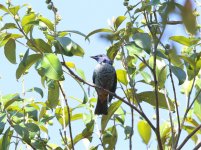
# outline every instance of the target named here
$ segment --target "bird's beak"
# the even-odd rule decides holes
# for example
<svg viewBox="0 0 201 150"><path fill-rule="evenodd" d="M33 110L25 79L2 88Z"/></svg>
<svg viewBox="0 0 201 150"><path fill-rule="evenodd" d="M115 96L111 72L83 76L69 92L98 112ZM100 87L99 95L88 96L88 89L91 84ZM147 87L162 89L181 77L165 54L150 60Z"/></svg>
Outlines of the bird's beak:
<svg viewBox="0 0 201 150"><path fill-rule="evenodd" d="M90 56L91 58L96 59L96 56Z"/></svg>

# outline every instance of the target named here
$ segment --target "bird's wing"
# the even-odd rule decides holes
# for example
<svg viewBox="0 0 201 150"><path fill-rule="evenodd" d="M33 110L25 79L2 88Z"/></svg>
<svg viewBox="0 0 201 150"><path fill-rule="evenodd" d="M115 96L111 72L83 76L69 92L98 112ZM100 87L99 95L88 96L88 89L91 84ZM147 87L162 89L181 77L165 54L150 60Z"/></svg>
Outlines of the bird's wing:
<svg viewBox="0 0 201 150"><path fill-rule="evenodd" d="M93 78L92 76L93 82L95 84L96 72L94 70L93 74Z"/></svg>
<svg viewBox="0 0 201 150"><path fill-rule="evenodd" d="M114 82L112 88L109 90L114 93L115 93L117 85L117 76L115 71ZM112 95L109 95L109 101L110 103L113 97Z"/></svg>

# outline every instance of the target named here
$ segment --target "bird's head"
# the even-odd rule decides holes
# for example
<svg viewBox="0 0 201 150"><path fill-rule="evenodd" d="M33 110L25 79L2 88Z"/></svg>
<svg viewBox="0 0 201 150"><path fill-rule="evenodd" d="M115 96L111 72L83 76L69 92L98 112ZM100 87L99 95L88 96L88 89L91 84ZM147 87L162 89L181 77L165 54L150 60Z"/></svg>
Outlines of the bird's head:
<svg viewBox="0 0 201 150"><path fill-rule="evenodd" d="M90 57L94 59L99 63L107 63L112 65L113 63L113 61L109 59L107 55L103 54L99 54L101 55L92 56Z"/></svg>

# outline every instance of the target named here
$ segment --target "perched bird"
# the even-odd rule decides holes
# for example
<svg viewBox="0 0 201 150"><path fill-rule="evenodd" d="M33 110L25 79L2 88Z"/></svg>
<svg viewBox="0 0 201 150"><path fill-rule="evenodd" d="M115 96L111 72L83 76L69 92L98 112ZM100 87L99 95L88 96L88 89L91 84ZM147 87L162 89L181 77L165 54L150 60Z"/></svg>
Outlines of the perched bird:
<svg viewBox="0 0 201 150"><path fill-rule="evenodd" d="M98 86L108 90L112 92L115 92L117 84L117 79L116 72L113 66L112 67L113 62L107 56L103 54L95 56L91 56L91 58L95 59L98 63L93 73L93 83ZM108 100L110 103L113 97L113 96L108 94L108 92L98 88L96 88L96 90L98 97L97 104L95 110L95 114L100 115L102 114L107 115L108 113Z"/></svg>

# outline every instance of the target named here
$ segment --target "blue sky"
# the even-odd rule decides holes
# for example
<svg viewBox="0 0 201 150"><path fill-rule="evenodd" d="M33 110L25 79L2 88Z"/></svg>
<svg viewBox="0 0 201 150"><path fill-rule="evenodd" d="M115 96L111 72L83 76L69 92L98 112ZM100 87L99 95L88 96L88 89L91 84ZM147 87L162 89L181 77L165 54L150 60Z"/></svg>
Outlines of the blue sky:
<svg viewBox="0 0 201 150"><path fill-rule="evenodd" d="M58 11L62 18L62 20L59 25L57 30L77 30L85 34L87 34L92 31L96 29L101 28L108 27L107 20L117 16L124 15L126 9L123 5L123 0L69 0L70 1L54 0L55 4L59 11ZM85 54L84 58L65 58L69 61L74 61L78 68L84 70L87 79L90 83L93 80L91 78L96 62L88 56L104 53L109 44L101 40L95 35L90 38L90 43L84 40L84 38L77 35L72 35L71 38L81 46L85 50ZM22 92L22 80L16 81L15 74L16 69L18 65L13 65L8 62L4 56L3 50L1 47L0 56L1 61L0 66L0 91L3 95L11 93ZM47 10L46 5L44 1L39 2L35 0L12 0L16 4L21 4L26 3L31 5L34 11L40 13L51 20L53 20L53 15L51 11ZM67 80L64 83L65 90L68 96L82 97L82 93L79 86L73 80L66 77ZM40 85L40 79L35 70L31 69L29 73L25 78L25 88L28 89ZM124 149L128 149L128 139L126 142L124 139L125 135L123 129L118 127L119 141L116 148L117 150ZM137 132L136 131L133 140L133 145L134 149L145 149L146 147L142 142ZM59 139L59 130L58 132L59 125L54 126L56 127L51 127L50 134L52 138L50 141L60 143ZM174 34L182 34L183 29L181 25L176 31L171 27L167 28L175 32L169 32L165 34L164 39L168 39L169 35ZM82 130L83 126L79 124L73 123L74 136ZM17 53L23 53L27 50L18 44ZM147 109L145 112L148 114L154 114L153 109ZM77 149L83 147L83 143L79 142L76 146ZM34 99L35 98L40 100L40 96L34 95ZM155 144L154 138L152 138L151 144ZM117 64L116 68L121 68L121 66ZM144 108L151 106L145 104ZM32 96L33 95L27 94L26 97ZM167 112L163 114L167 117ZM35 36L41 36L36 33ZM73 100L69 105L73 104ZM44 92L48 90L45 88ZM127 123L129 126L129 121ZM45 101L45 98L42 100ZM138 117L134 117L138 119ZM19 64L19 58L18 61Z"/></svg>

